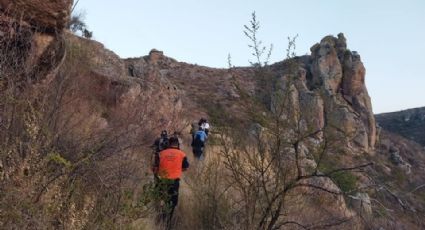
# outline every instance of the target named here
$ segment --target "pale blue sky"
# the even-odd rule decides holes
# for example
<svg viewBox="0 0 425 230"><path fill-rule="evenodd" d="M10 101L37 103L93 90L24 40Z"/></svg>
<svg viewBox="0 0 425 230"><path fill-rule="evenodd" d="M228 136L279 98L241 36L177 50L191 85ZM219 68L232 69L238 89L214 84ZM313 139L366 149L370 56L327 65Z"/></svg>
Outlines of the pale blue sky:
<svg viewBox="0 0 425 230"><path fill-rule="evenodd" d="M153 48L161 50L167 55L181 61L213 67L227 67L227 54L231 54L233 64L237 66L247 66L250 52L247 46L248 42L243 33L243 25L249 23L251 12L255 11L261 24L260 37L265 43L273 43L275 48L272 57L273 62L283 60L287 43L286 37L298 34L296 51L298 55L307 54L311 46L325 36L330 34L335 35L342 31L348 39L348 48L359 52L367 70L366 83L371 97L375 113L387 112L416 107L425 106L425 13L425 0L255 0L212 0L208 1L196 0L123 0L117 1L81 0L76 11L84 11L87 24L94 33L94 39L99 41L122 57L136 57L146 55Z"/></svg>

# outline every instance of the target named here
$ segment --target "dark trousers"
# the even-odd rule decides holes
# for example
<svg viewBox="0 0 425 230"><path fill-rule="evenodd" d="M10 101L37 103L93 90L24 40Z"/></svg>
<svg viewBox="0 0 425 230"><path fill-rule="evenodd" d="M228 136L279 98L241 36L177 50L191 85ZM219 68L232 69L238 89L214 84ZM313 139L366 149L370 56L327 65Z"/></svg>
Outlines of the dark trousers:
<svg viewBox="0 0 425 230"><path fill-rule="evenodd" d="M159 219L164 222L167 226L167 229L170 228L171 221L176 205L177 207L178 201L180 179L159 179L158 184L161 197L162 201L164 202L164 206L160 208L159 213Z"/></svg>
<svg viewBox="0 0 425 230"><path fill-rule="evenodd" d="M201 160L203 157L204 148L199 146L197 147L193 147L193 153L195 158L199 160Z"/></svg>

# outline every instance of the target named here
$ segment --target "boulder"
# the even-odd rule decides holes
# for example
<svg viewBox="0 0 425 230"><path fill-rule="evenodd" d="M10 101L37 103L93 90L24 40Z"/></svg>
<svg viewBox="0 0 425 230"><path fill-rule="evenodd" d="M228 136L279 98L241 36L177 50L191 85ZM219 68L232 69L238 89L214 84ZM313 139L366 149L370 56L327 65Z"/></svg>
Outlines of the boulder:
<svg viewBox="0 0 425 230"><path fill-rule="evenodd" d="M369 193L363 193L359 192L354 195L349 197L352 199L352 204L355 210L363 216L366 217L368 217L372 215L372 207L370 198L368 194Z"/></svg>
<svg viewBox="0 0 425 230"><path fill-rule="evenodd" d="M399 149L395 148L396 147L391 147L390 150L390 155L389 160L395 165L401 168L406 174L410 174L411 172L411 165L403 159L400 153Z"/></svg>
<svg viewBox="0 0 425 230"><path fill-rule="evenodd" d="M159 60L164 56L162 51L156 50L157 49L152 49L149 54L149 61L153 64L158 63Z"/></svg>
<svg viewBox="0 0 425 230"><path fill-rule="evenodd" d="M393 164L398 165L402 164L404 162L398 150L399 149L392 149L392 151L390 151L390 160Z"/></svg>

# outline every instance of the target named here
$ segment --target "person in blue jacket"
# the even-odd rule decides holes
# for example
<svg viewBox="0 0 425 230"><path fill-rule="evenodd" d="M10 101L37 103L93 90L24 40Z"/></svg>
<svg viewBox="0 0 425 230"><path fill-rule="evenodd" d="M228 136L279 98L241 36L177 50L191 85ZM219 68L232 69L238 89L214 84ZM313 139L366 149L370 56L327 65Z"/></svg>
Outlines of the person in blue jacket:
<svg viewBox="0 0 425 230"><path fill-rule="evenodd" d="M199 127L199 130L194 134L192 144L192 148L194 156L196 159L201 160L204 158L204 153L205 143L207 139L207 135L202 127Z"/></svg>

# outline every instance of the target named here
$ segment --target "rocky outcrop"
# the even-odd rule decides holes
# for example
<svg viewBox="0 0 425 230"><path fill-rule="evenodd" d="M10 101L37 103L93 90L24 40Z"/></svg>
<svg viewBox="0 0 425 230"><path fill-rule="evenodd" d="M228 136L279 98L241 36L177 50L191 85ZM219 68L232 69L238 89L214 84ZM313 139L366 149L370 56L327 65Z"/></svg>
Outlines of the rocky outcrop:
<svg viewBox="0 0 425 230"><path fill-rule="evenodd" d="M354 143L368 152L374 150L376 139L376 127L370 99L364 82L365 74L365 69L357 52L348 50L345 38L343 34L339 34L337 38L329 36L324 38L320 43L315 45L311 48L312 54L312 63L311 67L312 81L311 85L320 87L326 92L325 96L327 115L327 122L333 125L337 124L348 136L352 136Z"/></svg>
<svg viewBox="0 0 425 230"><path fill-rule="evenodd" d="M400 155L400 151L396 148L390 148L390 155L389 160L395 165L403 169L406 175L411 173L411 165L404 160Z"/></svg>
<svg viewBox="0 0 425 230"><path fill-rule="evenodd" d="M22 20L26 21L31 27L41 32L52 33L61 33L66 26L70 16L70 10L73 0L55 0L51 1L39 0L0 0L0 11L5 14L15 19Z"/></svg>
<svg viewBox="0 0 425 230"><path fill-rule="evenodd" d="M346 39L343 34L339 34L338 37L328 36L324 38L318 43L311 47L311 55L294 58L299 67L298 75L294 79L288 78L288 62L278 63L271 66L272 70L278 74L281 79L279 84L282 85L281 90L291 92L291 103L292 111L298 111L291 116L294 121L298 115L301 124L305 124L305 130L320 130L326 127L334 130L339 140L345 140L340 143L348 147L346 148L356 153L365 152L373 153L376 141L376 126L372 110L371 102L364 82L365 74L365 69L358 54L347 49ZM294 87L287 87L293 83Z"/></svg>
<svg viewBox="0 0 425 230"><path fill-rule="evenodd" d="M323 86L328 94L336 94L338 91L343 77L342 66L338 57L338 53L336 47L336 42L337 40L333 37L329 36L322 39L321 43L314 45L311 49L311 57L312 59L311 70L313 77L313 85L319 86Z"/></svg>
<svg viewBox="0 0 425 230"><path fill-rule="evenodd" d="M372 204L369 196L367 193L363 193L359 192L354 195L349 197L353 200L351 202L353 206L362 217L366 218L371 216L373 212L372 211Z"/></svg>
<svg viewBox="0 0 425 230"><path fill-rule="evenodd" d="M14 75L17 79L24 71L27 76L23 80L30 80L34 83L53 76L54 72L63 60L65 56L65 49L63 40L61 36L68 22L72 0L41 1L43 0L18 1L0 0L0 36L1 34L0 43L1 47L0 52L4 59L1 64L3 67L1 70L3 75Z"/></svg>

